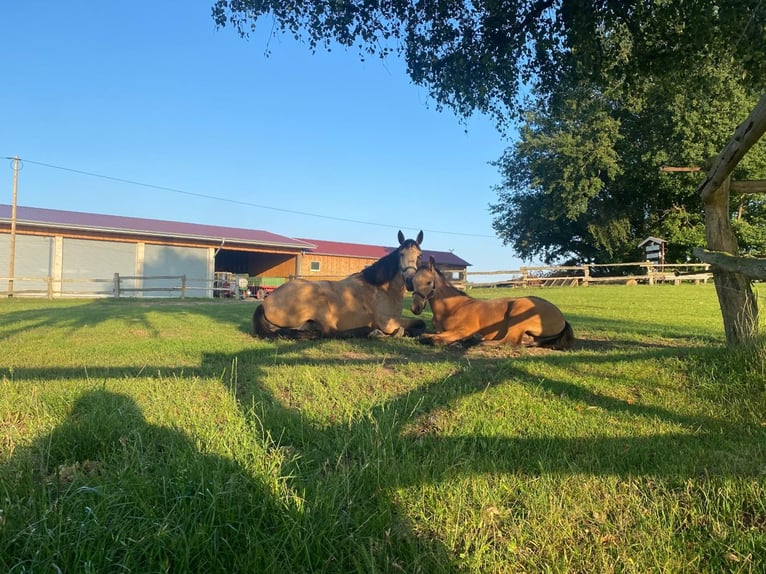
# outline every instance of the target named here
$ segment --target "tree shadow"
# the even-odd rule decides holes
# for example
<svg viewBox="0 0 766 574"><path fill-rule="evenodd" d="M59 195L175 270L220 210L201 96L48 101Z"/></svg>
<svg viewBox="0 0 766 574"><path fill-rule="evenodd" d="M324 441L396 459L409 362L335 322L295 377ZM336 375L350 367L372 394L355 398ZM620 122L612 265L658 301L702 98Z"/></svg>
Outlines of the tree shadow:
<svg viewBox="0 0 766 574"><path fill-rule="evenodd" d="M92 390L79 395L63 423L0 466L0 474L8 495L11 481L21 484L15 491L29 494L25 497L5 500L0 527L0 564L6 572L33 570L67 572L252 572L327 571L302 552L300 536L284 537L307 523L297 507L285 504L275 492L275 480L254 474L230 459L201 452L192 438L180 432L148 423L132 397L104 390Z"/></svg>
<svg viewBox="0 0 766 574"><path fill-rule="evenodd" d="M263 479L254 476L232 460L200 452L192 439L179 432L150 425L130 397L94 390L79 398L67 421L32 446L34 466L28 469L42 513L26 515L26 521L60 534L40 550L40 536L24 539L26 526L19 526L15 538L2 544L15 556L30 557L41 551L74 566L89 557L82 540L94 540L107 564L134 560L182 568L193 559L211 573L238 564L259 565L263 571L381 571L432 572L460 570L459 559L397 501L396 492L408 487L425 487L444 481L488 474L578 475L658 478L681 482L703 475L751 478L762 474L764 453L741 438L745 430L762 438L764 429L745 429L742 423L602 394L563 377L538 376L530 367L541 357L512 351L512 356L483 356L475 352L424 348L401 341L362 341L343 354L330 357L333 341L255 343L253 349L239 353L206 353L192 373L211 378L235 367L237 376L223 377L258 437L282 463L278 479L299 502L289 504ZM501 436L475 431L454 435L440 429L440 416L465 398L481 398L488 390L512 385L540 394L542 400L562 405L582 405L586 417L590 407L620 418L654 421L672 429L635 437L593 432L574 437L551 434ZM339 366L356 368L361 378L385 371L397 380L399 366L445 361L452 366L448 379L426 376L392 391L350 418L315 420L300 403L290 401L290 384L269 381L271 364L306 371L321 384L324 370ZM612 346L608 355L548 352L544 360L561 371L575 373L584 366L679 356L678 348L628 348L628 343ZM82 369L17 368L13 380L82 379ZM218 305L193 310L242 329L248 322L234 313L221 317ZM197 529L186 521L190 516L216 520L215 528ZM88 369L93 377L113 377L115 369L92 364ZM179 313L179 321L188 310L169 306L151 312ZM126 523L146 532L138 536L119 531ZM142 310L130 308L130 317L152 323ZM119 369L123 376L141 377L142 368ZM53 319L79 329L75 316ZM84 526L64 523L79 512ZM177 370L179 365L154 365L152 369ZM670 450L678 453L670 459L661 455ZM93 519L88 509L100 509ZM108 304L102 316L111 316Z"/></svg>
<svg viewBox="0 0 766 574"><path fill-rule="evenodd" d="M375 542L371 558L401 565L405 571L416 571L416 564L382 550L395 539L396 544L431 552L444 558L437 563L456 569L457 561L424 524L417 523L397 501L393 493L408 487L428 487L440 482L482 475L511 474L533 476L592 475L666 480L679 483L702 476L753 478L763 473L763 452L743 442L744 424L703 415L679 413L659 406L613 398L565 380L539 377L525 370L524 361L535 361L534 357L518 360L475 359L455 362L455 372L446 380L428 380L360 412L351 419L317 421L299 404L290 404L290 384L301 384L300 379L282 387L280 397L269 383L268 362L313 371L320 380L322 371L335 365L358 366L362 377L372 368L396 370L397 365L434 360L434 355L398 357L393 352L380 363L380 355L370 358L352 356L339 359L304 358L309 343L282 342L282 354L255 352L238 353L235 394L243 410L272 442L274 447L288 453L282 471L293 490L303 498L308 517L313 514L317 523L306 527L319 529L320 516L333 515L344 517L336 526L345 537L361 537ZM540 393L546 401L581 405L585 415L593 408L616 417L641 419L675 428L641 436L620 436L607 431L579 436L500 436L474 432L457 436L443 433L438 421L440 414L449 411L459 399L482 396L490 388L513 384ZM563 368L577 369L578 359L567 353L545 357ZM210 354L202 364L230 364L234 357ZM615 355L602 359L605 365L615 362ZM624 360L636 359L638 355L625 353Z"/></svg>

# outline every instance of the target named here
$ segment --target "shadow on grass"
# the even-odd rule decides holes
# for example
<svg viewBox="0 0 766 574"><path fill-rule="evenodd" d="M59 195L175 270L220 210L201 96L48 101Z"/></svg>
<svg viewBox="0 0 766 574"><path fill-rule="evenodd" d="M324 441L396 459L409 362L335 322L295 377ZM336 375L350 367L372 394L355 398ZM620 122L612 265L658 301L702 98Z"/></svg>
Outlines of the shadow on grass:
<svg viewBox="0 0 766 574"><path fill-rule="evenodd" d="M763 472L763 431L734 421L681 413L660 406L618 399L563 379L539 376L527 367L540 360L572 373L582 366L679 356L679 349L658 347L637 349L635 343L613 341L608 354L551 353L544 356L481 357L453 351L423 348L396 341L360 341L347 356L326 358L316 352L334 342L253 342L253 349L235 354L205 354L194 374L214 378L236 365L236 385L231 387L244 414L285 461L279 476L302 503L294 507L275 497L273 490L230 461L200 453L186 435L148 425L130 398L99 390L84 395L73 409L69 420L33 448L48 458L39 462L42 475L37 490L61 521L81 513L84 526L55 524L72 544L70 566L88 557L80 540L93 536L107 561L127 559L128 551L154 565L183 565L191 542L195 556L211 573L245 560L268 571L327 571L435 572L459 570L459 559L401 508L394 494L400 489L490 473L505 473L533 476L578 474L604 476L661 478L680 482L700 476L757 477ZM492 387L516 385L543 395L541 400L595 407L614 416L656 421L677 427L675 431L636 436L589 435L577 436L500 436L476 433L450 437L429 421L463 398L480 396ZM364 375L374 365L410 364L416 362L452 362L454 372L446 379L422 380L378 403L351 420L319 423L299 407L286 403L268 382L270 364L318 370L339 366L358 367ZM92 492L87 481L53 486L46 483L59 466L101 458L136 476L114 480L122 491L104 503L107 514L118 508L136 533L109 531L110 518L96 515L101 524L91 523L87 508L96 509L109 485ZM89 308L87 318L76 318L81 310L55 317L34 310L14 319L28 323L51 321L71 330L122 313L126 319L152 324L142 307L106 304ZM222 308L214 303L195 306L152 305L151 313L197 313L248 332L250 306ZM13 381L82 378L80 369L14 369ZM148 368L118 369L89 365L90 377L140 377ZM31 555L33 549L17 535L9 549ZM214 527L195 529L193 517L209 519ZM151 365L151 371L175 371L176 365ZM61 544L49 548L52 557L63 550ZM149 542L150 532L161 542Z"/></svg>
<svg viewBox="0 0 766 574"><path fill-rule="evenodd" d="M277 572L282 563L289 563L293 550L276 534L295 520L274 497L270 488L228 459L199 452L193 439L177 431L148 424L135 402L129 396L102 390L85 392L76 399L66 421L0 466L4 495L0 527L0 566L3 572L49 571L54 572Z"/></svg>
<svg viewBox="0 0 766 574"><path fill-rule="evenodd" d="M121 320L153 334L154 330L151 316L157 314L169 316L181 321L190 316L198 316L235 328L242 333L251 334L252 326L251 320L254 309L259 303L252 301L208 299L191 300L135 299L101 299L82 302L70 300L50 302L44 301L22 301L20 310L13 310L14 301L0 301L0 341L22 332L38 328L55 328L73 334L78 330L110 320ZM641 338L660 336L669 341L678 340L686 344L691 337L705 344L723 344L723 333L719 336L691 333L683 329L624 319L617 320L568 312L567 316L575 330L575 336L582 341L604 341L599 332L620 333L631 333L631 338L625 340L634 347ZM403 307L405 316L414 317L409 311L410 297L406 296ZM430 321L430 312L426 311L421 317ZM25 303L34 308L23 308ZM611 340L616 341L613 334Z"/></svg>

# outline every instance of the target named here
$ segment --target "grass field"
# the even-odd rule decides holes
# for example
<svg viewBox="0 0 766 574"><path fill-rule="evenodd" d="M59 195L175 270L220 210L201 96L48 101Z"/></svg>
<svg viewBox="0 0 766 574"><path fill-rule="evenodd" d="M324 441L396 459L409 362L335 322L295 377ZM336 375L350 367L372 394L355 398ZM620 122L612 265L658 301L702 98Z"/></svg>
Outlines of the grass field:
<svg viewBox="0 0 766 574"><path fill-rule="evenodd" d="M560 306L579 339L573 352L501 349L434 349L411 340L259 341L249 335L253 302L207 301L80 300L74 301L0 300L0 573L306 572L513 572L766 572L766 354L760 349L727 351L714 286L676 286L608 286L534 290ZM476 297L525 294L521 291L475 290Z"/></svg>

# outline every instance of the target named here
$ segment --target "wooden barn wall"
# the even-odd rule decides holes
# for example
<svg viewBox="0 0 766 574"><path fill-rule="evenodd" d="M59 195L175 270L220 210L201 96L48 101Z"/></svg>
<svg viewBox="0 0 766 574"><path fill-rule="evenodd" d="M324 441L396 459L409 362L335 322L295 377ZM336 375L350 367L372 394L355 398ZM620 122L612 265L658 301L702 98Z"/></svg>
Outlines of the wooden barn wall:
<svg viewBox="0 0 766 574"><path fill-rule="evenodd" d="M297 260L297 255L291 255L259 253L257 254L249 254L248 263L248 275L255 277L267 277L290 278L296 274Z"/></svg>
<svg viewBox="0 0 766 574"><path fill-rule="evenodd" d="M339 279L360 271L378 260L374 258L347 257L331 255L322 255L307 253L302 256L302 260L299 273L302 278L311 279ZM311 271L311 262L319 262L320 267L319 271Z"/></svg>

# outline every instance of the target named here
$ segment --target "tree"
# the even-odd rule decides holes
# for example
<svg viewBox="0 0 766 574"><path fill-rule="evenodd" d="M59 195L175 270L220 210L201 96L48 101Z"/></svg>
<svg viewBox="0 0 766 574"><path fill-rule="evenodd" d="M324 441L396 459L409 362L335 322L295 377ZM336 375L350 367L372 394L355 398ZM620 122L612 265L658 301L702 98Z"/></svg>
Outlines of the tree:
<svg viewBox="0 0 766 574"><path fill-rule="evenodd" d="M514 168L504 155L507 195L501 195L504 205L494 206L495 228L523 252L544 252L546 257L593 257L594 249L613 257L626 247L625 239L666 220L671 212L692 231L699 223L700 212L679 187L658 180L661 157L698 165L723 144L724 129L713 129L716 124L730 125L737 102L722 89L734 85L736 95L752 102L766 76L766 6L762 0L495 0L217 0L212 13L219 27L230 24L246 36L262 16L272 15L274 30L306 38L311 48L333 45L356 46L362 55L403 55L413 82L427 87L436 101L467 117L475 110L493 115L501 130L523 117L528 123L520 156L529 170L547 164L560 171L555 175ZM730 170L709 172L699 196L705 205L706 233L711 244L710 219L720 222L721 207L728 224L728 191L724 207L714 190L724 189L719 174ZM534 97L530 115L525 115L525 89L530 88ZM723 308L725 323L734 317L735 307ZM757 324L757 316L741 305L749 323ZM539 217L525 228L520 219L529 214ZM689 117L700 112L704 129ZM547 144L559 156L544 158ZM545 134L535 126L551 126L552 134ZM577 146L592 143L589 153ZM664 147L653 140L665 136ZM596 105L586 105L588 93ZM709 83L710 76L726 81Z"/></svg>
<svg viewBox="0 0 766 574"><path fill-rule="evenodd" d="M693 0L682 2L673 0L491 0L216 0L212 12L217 26L231 25L245 37L268 15L267 29L305 39L311 49L340 45L358 50L361 56L397 54L405 58L412 81L429 88L436 101L467 117L476 109L493 115L501 128L520 114L525 86L533 85L544 98L555 92L564 76L574 70L590 79L595 86L616 80L633 89L658 72L689 73L716 54L727 53L742 63L743 83L756 84L766 75L766 59L762 57L766 28L766 9L760 0Z"/></svg>
<svg viewBox="0 0 766 574"><path fill-rule="evenodd" d="M426 0L216 0L212 11L218 26L231 25L245 37L263 23L273 34L286 33L306 41L311 50L338 45L357 49L361 56L397 54L405 58L412 81L427 87L439 106L449 106L465 118L475 110L493 115L501 131L515 122L522 122L523 146L509 151L497 162L505 181L498 189L500 202L492 207L496 232L525 259L541 256L550 261L599 259L605 261L637 256L635 238L652 233L673 236L675 256L683 259L703 234L704 216L693 199L691 178L664 178L657 170L662 164L699 165L716 152L753 100L752 90L766 75L766 6L759 0L655 0L651 2L636 0ZM548 161L523 154L558 155ZM530 89L535 99L530 105L526 96ZM531 204L531 193L541 194Z"/></svg>
<svg viewBox="0 0 766 574"><path fill-rule="evenodd" d="M518 140L496 164L503 175L503 183L496 188L500 201L491 207L495 231L524 258L543 255L546 262L578 263L596 260L601 263L636 259L640 255L637 245L650 234L668 239L667 262L685 262L705 237L704 209L694 191L701 174L660 174L661 165L704 165L753 106L754 99L739 83L738 68L712 67L702 82L692 74L682 78L656 77L641 89L625 93L618 85L607 89L561 85L554 97L538 104L524 119ZM740 239L749 252L766 252L762 235L753 232L763 208L761 199L749 198L738 207ZM754 153L740 169L738 177L766 175L764 153Z"/></svg>

